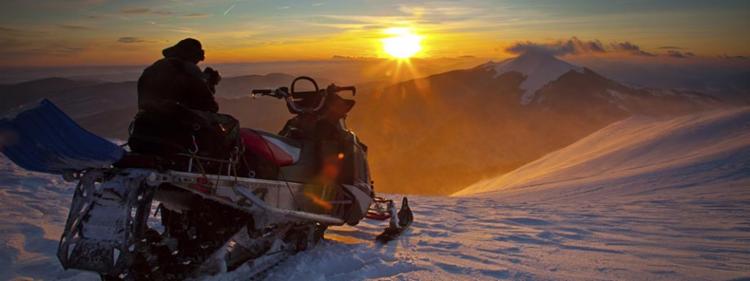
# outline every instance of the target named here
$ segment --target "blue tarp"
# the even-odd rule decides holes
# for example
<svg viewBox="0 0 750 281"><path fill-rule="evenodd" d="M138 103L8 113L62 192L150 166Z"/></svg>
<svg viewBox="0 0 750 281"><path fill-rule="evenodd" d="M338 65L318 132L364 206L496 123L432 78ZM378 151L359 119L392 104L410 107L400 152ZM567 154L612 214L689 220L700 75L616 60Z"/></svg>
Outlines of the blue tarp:
<svg viewBox="0 0 750 281"><path fill-rule="evenodd" d="M13 117L0 119L0 151L19 166L28 170L56 174L61 174L67 171L76 171L91 168L102 168L107 167L121 158L125 152L120 146L87 131L81 127L51 102L45 99L34 106L17 114Z"/></svg>

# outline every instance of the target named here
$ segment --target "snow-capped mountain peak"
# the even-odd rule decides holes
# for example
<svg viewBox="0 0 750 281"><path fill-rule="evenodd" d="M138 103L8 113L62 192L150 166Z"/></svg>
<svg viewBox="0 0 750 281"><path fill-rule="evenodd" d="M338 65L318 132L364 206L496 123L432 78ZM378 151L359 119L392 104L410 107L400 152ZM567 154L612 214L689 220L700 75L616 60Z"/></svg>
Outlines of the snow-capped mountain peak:
<svg viewBox="0 0 750 281"><path fill-rule="evenodd" d="M555 80L564 74L572 70L582 72L584 68L563 61L549 54L538 52L526 52L520 56L497 63L492 62L484 65L486 69L495 71L496 77L504 73L515 71L527 76L520 86L524 93L521 98L521 104L529 104L534 98L535 93L545 85L550 82Z"/></svg>

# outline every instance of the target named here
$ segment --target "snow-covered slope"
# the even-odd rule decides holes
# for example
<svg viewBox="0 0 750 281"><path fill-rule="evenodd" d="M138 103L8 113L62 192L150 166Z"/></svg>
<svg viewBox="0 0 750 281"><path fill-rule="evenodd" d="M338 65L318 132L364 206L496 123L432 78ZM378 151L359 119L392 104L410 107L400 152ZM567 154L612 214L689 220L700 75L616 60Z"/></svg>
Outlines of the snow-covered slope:
<svg viewBox="0 0 750 281"><path fill-rule="evenodd" d="M491 62L481 66L489 70L495 71L495 76L514 71L522 74L526 77L520 86L525 92L521 97L521 104L529 104L534 98L535 93L545 85L566 73L573 70L581 72L583 68L558 59L551 55L539 52L527 52L515 58L510 59L497 63Z"/></svg>
<svg viewBox="0 0 750 281"><path fill-rule="evenodd" d="M496 178L479 182L453 195L466 195L484 193L505 197L517 194L531 194L535 197L560 198L584 197L588 200L597 197L611 197L631 195L650 196L660 193L673 193L680 194L711 186L722 185L747 187L750 182L750 108L717 111L662 120L643 117L632 117L608 126L580 140L573 144ZM714 192L728 192L722 189Z"/></svg>
<svg viewBox="0 0 750 281"><path fill-rule="evenodd" d="M355 227L336 227L326 231L326 239L319 246L290 258L273 269L266 280L586 280L726 280L750 276L747 270L747 261L750 257L750 222L747 215L750 210L750 203L746 198L717 202L708 198L639 201L617 206L601 202L570 202L566 204L532 204L525 202L507 202L493 198L471 197L427 197L413 196L411 201L416 221L400 239L386 245L379 245L371 241L386 225L366 221ZM71 187L59 183L56 179L23 172L9 173L8 165L3 165L0 227L0 280L96 280L96 275L74 271L63 271L54 255L70 197L64 190ZM227 273L207 280L246 280L243 274Z"/></svg>
<svg viewBox="0 0 750 281"><path fill-rule="evenodd" d="M11 163L4 155L0 155L0 280L94 280L99 279L95 274L77 271L64 271L57 260L56 255L58 241L62 232L75 185L71 183L64 182L61 177L25 171Z"/></svg>
<svg viewBox="0 0 750 281"><path fill-rule="evenodd" d="M457 197L431 197L409 196L416 222L401 238L386 245L378 245L372 240L386 225L366 220L356 227L335 227L328 230L322 245L294 256L273 269L266 280L746 280L750 275L750 108L660 120L632 118L614 124L574 144L515 171L516 178L508 176L478 184L463 193L485 192L479 196ZM96 278L93 274L62 270L55 256L57 241L63 226L73 187L57 177L22 171L0 155L0 280L82 280ZM240 271L216 276L208 280L246 280Z"/></svg>

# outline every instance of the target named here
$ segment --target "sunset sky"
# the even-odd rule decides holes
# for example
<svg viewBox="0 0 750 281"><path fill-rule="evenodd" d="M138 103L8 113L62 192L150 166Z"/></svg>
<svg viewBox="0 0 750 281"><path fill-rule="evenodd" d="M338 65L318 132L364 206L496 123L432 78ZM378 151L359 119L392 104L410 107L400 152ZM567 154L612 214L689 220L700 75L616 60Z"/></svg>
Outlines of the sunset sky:
<svg viewBox="0 0 750 281"><path fill-rule="evenodd" d="M381 46L389 28L407 28L421 38L421 50L414 56L424 58L473 56L484 58L502 58L512 55L514 48L526 44L539 44L556 48L571 43L583 48L571 53L581 55L606 53L627 56L750 56L750 1L620 1L472 1L229 1L108 1L104 0L58 1L35 1L5 0L0 6L0 66L29 66L146 64L160 56L160 50L185 37L194 37L203 41L207 54L207 62L217 63L330 59L334 56L357 57L387 57ZM564 51L560 55L572 54Z"/></svg>

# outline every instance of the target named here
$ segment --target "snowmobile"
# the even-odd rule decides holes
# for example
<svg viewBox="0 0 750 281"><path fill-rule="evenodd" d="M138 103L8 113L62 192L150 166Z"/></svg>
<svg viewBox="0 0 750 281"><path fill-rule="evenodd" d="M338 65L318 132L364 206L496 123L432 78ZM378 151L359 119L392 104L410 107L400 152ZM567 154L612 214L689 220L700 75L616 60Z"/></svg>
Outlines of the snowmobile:
<svg viewBox="0 0 750 281"><path fill-rule="evenodd" d="M266 96L284 100L293 117L279 134L244 128L240 129L230 151L218 154L211 150L213 143L198 135L208 127L225 131L221 125L194 123L189 145L178 149L169 157L134 152L84 130L51 102L44 100L0 121L0 150L16 164L28 170L62 175L66 181L78 181L59 246L57 256L63 267L96 272L105 280L184 280L241 269L247 279L257 278L287 257L316 245L330 226L355 225L363 219L390 220L390 225L376 240L383 242L393 239L411 224L413 216L405 197L397 214L394 202L375 195L367 160L367 148L345 124L346 113L353 107L354 101L341 98L340 92L356 93L356 88L331 85L322 90L310 77L298 77L287 87L252 90L253 96ZM308 91L295 91L296 83L308 81L315 89ZM162 146L167 142L146 136L140 139Z"/></svg>

